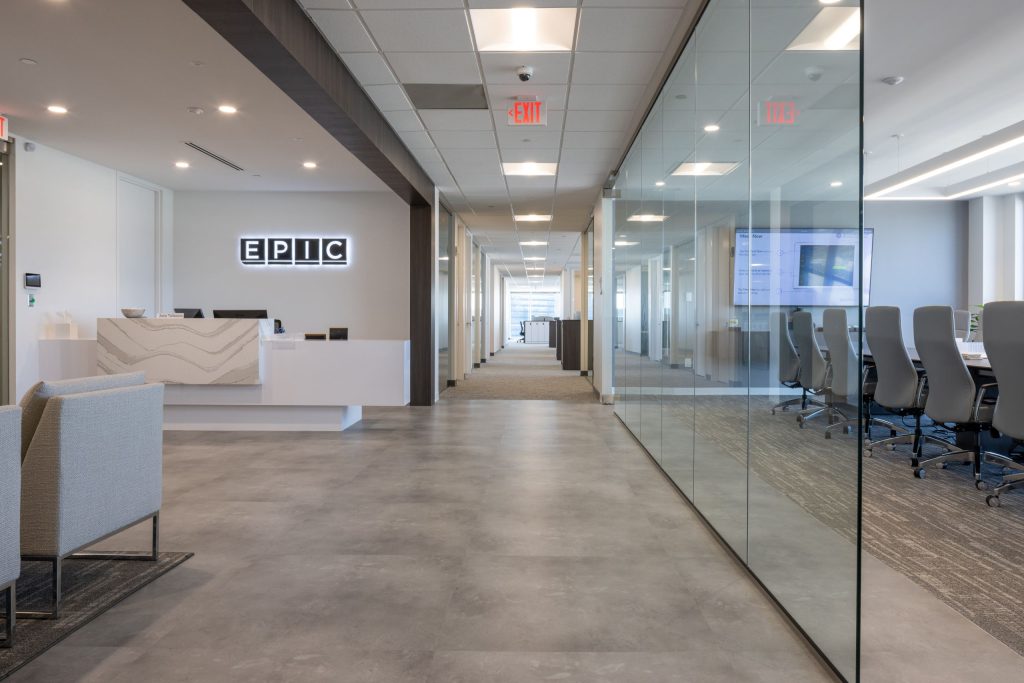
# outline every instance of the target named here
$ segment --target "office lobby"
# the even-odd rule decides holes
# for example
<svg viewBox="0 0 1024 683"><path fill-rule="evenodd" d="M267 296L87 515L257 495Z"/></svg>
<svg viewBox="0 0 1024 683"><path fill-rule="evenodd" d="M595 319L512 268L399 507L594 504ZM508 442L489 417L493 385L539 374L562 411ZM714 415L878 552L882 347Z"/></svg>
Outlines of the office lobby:
<svg viewBox="0 0 1024 683"><path fill-rule="evenodd" d="M1024 7L1010 0L942 5L919 0L162 0L8 0L0 14L0 681L27 682L322 681L373 683L959 682L1024 680L1024 213L1024 93Z"/></svg>

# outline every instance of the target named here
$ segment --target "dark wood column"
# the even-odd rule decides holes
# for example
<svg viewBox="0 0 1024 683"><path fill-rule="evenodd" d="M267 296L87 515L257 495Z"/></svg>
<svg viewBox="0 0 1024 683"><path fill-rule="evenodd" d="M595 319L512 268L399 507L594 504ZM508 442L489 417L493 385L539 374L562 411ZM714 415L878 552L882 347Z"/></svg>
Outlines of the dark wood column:
<svg viewBox="0 0 1024 683"><path fill-rule="evenodd" d="M313 23L294 0L181 0L243 55L410 206L410 296L411 400L413 405L433 405L435 392L433 248L432 203L434 199L434 184Z"/></svg>
<svg viewBox="0 0 1024 683"><path fill-rule="evenodd" d="M434 285L433 278L434 268L433 221L433 208L430 204L410 204L410 324L411 352L410 364L411 378L411 406L433 406L435 394L435 367L434 348L435 344Z"/></svg>

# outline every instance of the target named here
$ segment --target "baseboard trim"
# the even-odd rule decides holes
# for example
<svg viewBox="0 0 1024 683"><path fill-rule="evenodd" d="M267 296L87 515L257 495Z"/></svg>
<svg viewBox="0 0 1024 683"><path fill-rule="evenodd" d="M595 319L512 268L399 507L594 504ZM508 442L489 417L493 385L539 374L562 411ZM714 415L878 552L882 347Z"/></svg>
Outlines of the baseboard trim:
<svg viewBox="0 0 1024 683"><path fill-rule="evenodd" d="M457 380L456 380L451 379L447 380L447 387L453 387L457 386Z"/></svg>

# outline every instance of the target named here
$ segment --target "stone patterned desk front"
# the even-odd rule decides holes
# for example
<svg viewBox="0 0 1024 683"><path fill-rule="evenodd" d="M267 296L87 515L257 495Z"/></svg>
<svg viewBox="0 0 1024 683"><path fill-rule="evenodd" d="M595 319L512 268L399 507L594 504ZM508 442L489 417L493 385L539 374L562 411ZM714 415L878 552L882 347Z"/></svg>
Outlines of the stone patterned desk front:
<svg viewBox="0 0 1024 683"><path fill-rule="evenodd" d="M260 321L252 319L107 318L97 320L97 365L100 373L112 374L145 370L147 382L201 385L260 385Z"/></svg>

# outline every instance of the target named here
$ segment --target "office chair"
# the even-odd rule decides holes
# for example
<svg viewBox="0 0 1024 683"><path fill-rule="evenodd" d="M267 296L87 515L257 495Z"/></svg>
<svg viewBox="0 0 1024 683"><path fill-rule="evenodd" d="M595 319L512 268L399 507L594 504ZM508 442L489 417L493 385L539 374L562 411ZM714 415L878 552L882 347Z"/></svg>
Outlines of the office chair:
<svg viewBox="0 0 1024 683"><path fill-rule="evenodd" d="M517 339L517 343L525 343L526 332L525 327L525 321L520 321L520 328L519 339Z"/></svg>
<svg viewBox="0 0 1024 683"><path fill-rule="evenodd" d="M1024 444L1024 302L1013 301L987 303L982 314L987 333L984 343L986 353L999 384L999 392L991 425L1003 436L1010 438L1015 442L1011 450ZM1003 477L1000 483L985 500L989 506L998 507L1002 493L1024 486L1024 465L1000 454L984 452L983 460L995 462L1018 472Z"/></svg>
<svg viewBox="0 0 1024 683"><path fill-rule="evenodd" d="M964 341L970 341L971 327L971 318L969 310L958 309L953 310L954 320L954 333L955 337Z"/></svg>
<svg viewBox="0 0 1024 683"><path fill-rule="evenodd" d="M778 341L779 359L779 382L787 388L802 388L802 393L800 397L782 401L773 406L770 412L774 415L779 410L786 411L790 406L799 404L802 410L806 410L808 400L806 388L802 387L799 380L800 368L800 359L791 337L789 330L787 313L783 310L772 314L771 320L772 324L771 334Z"/></svg>
<svg viewBox="0 0 1024 683"><path fill-rule="evenodd" d="M913 433L904 433L873 441L865 446L869 453L879 446L893 447L899 444L912 444L912 450L915 455L920 452L922 442L927 441L946 446L948 442L923 434L921 423L923 413L925 384L922 376L915 367L903 342L900 308L888 306L872 306L865 310L865 333L877 376L873 399L874 403L900 416L914 418L915 422ZM888 423L891 430L895 425Z"/></svg>
<svg viewBox="0 0 1024 683"><path fill-rule="evenodd" d="M823 316L823 332L828 347L831 370L831 392L834 404L837 400L846 405L855 406L863 395L865 417L870 420L870 398L874 392L875 383L869 383L867 368L860 372L860 364L850 338L847 314L846 309L836 308L825 309ZM850 427L858 423L858 418L847 418L826 427L825 438L831 438L833 430L841 429L848 434ZM882 420L875 420L893 429L897 426ZM870 438L870 425L865 428L866 438Z"/></svg>
<svg viewBox="0 0 1024 683"><path fill-rule="evenodd" d="M793 336L798 352L800 363L799 381L802 387L813 396L818 398L816 406L801 411L797 418L802 428L808 420L825 415L830 425L834 422L847 419L844 414L836 409L829 389L830 375L830 368L817 342L813 320L811 313L806 311L793 312Z"/></svg>
<svg viewBox="0 0 1024 683"><path fill-rule="evenodd" d="M985 485L981 478L980 434L991 427L995 401L986 399L987 392L998 385L993 383L977 386L961 355L954 336L953 308L946 306L926 306L914 310L914 343L926 373L927 393L923 412L934 422L945 426L958 434L966 433L972 436L972 448L961 448L955 443L944 440L942 444L948 449L940 455L924 458L920 450L913 461L916 476L924 480L927 467L937 464L945 465L954 461L974 465L975 486L981 490Z"/></svg>

